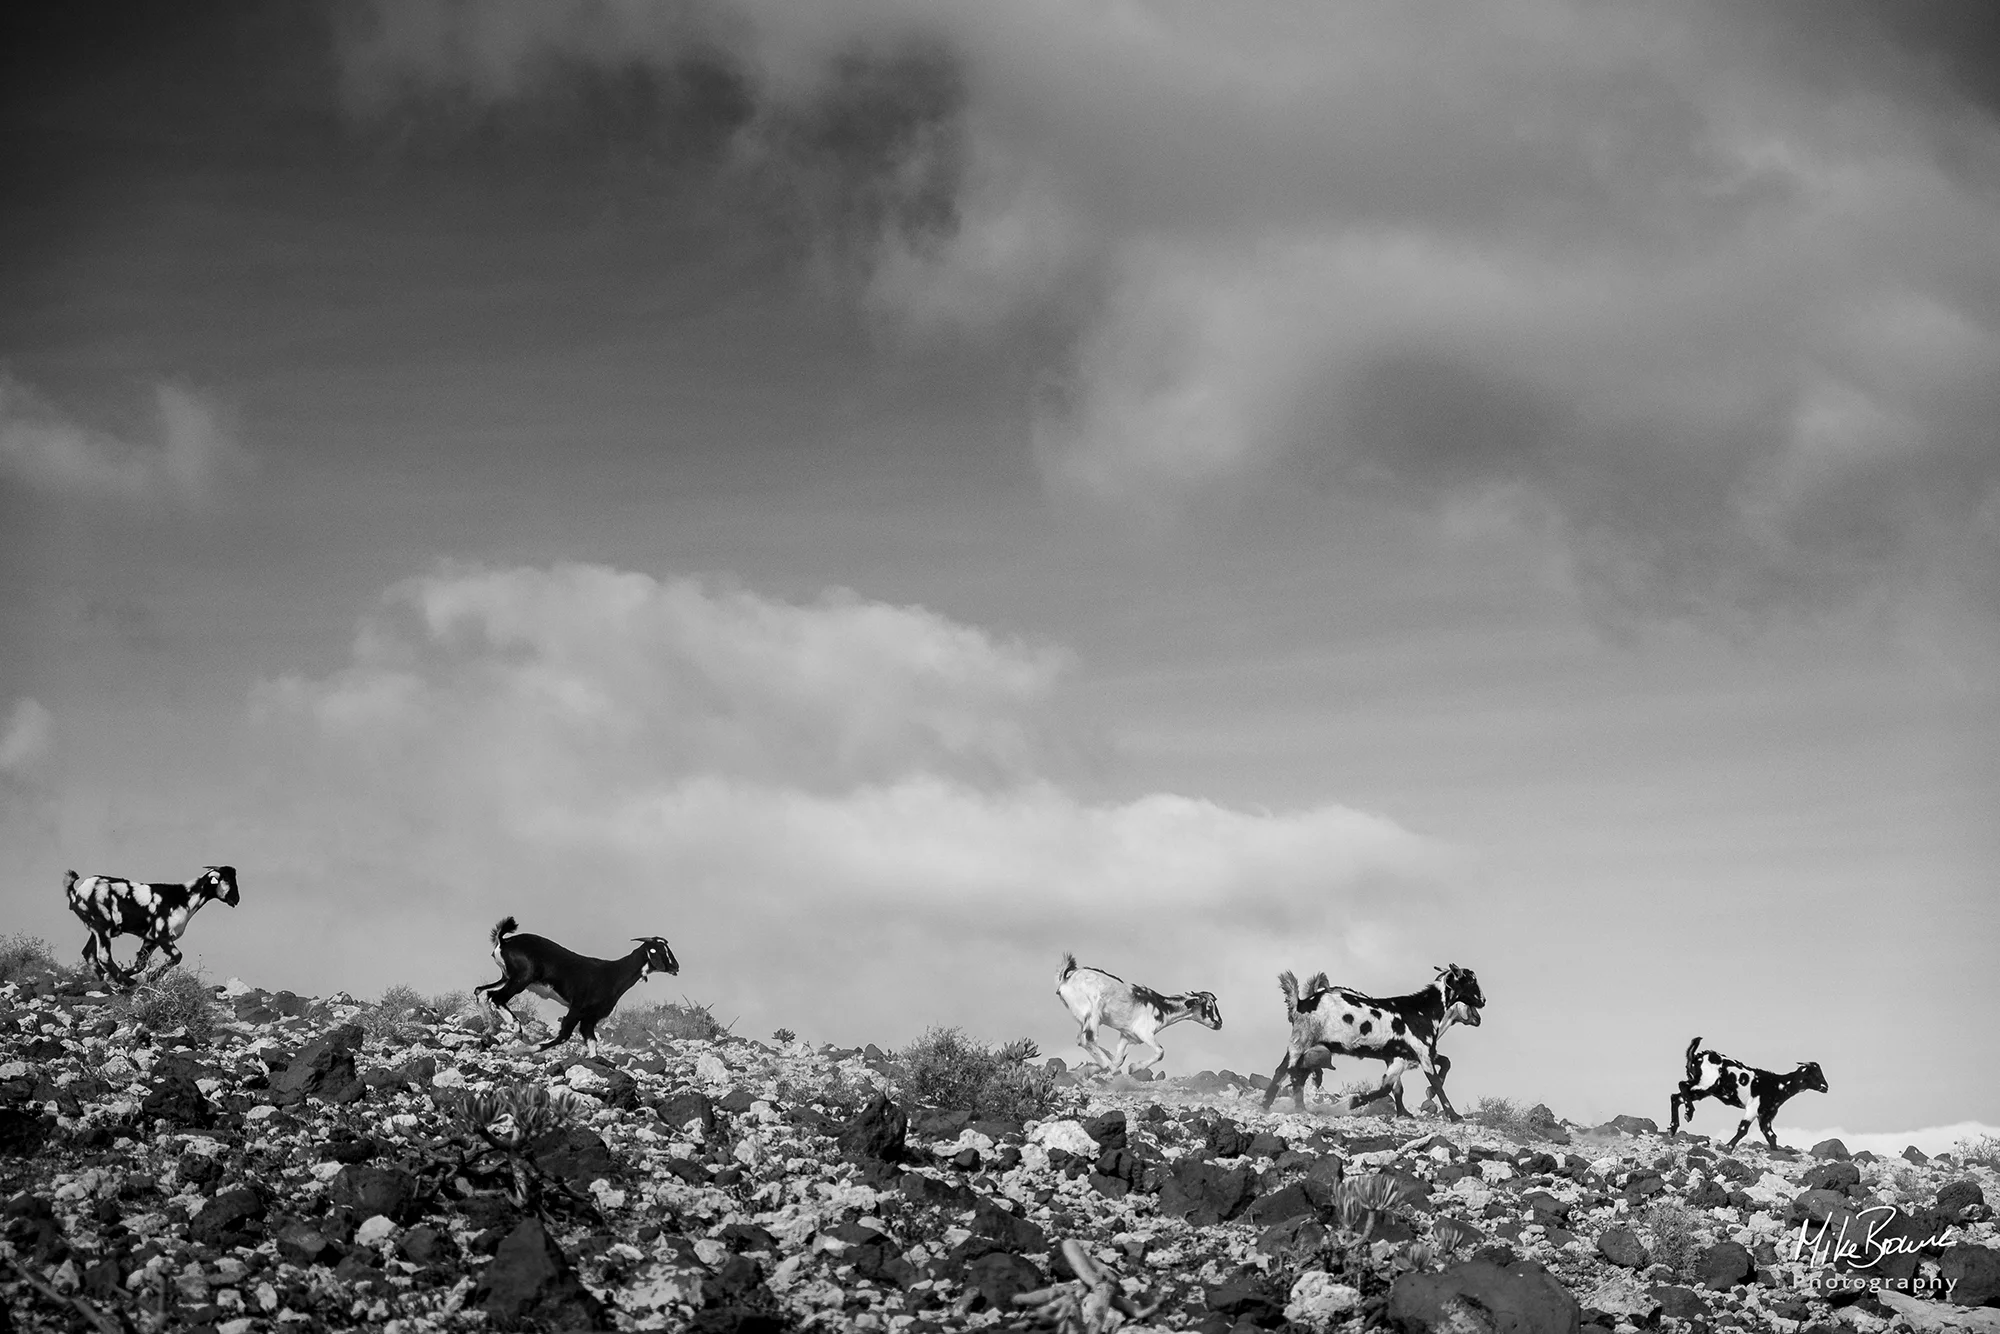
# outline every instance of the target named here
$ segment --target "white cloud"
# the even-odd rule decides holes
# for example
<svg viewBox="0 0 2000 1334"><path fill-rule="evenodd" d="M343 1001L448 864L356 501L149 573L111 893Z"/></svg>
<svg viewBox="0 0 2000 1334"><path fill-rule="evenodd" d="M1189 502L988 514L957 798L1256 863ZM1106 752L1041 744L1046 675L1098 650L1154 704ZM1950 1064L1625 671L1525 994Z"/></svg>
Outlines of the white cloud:
<svg viewBox="0 0 2000 1334"><path fill-rule="evenodd" d="M211 499L220 482L247 458L222 420L215 404L203 395L175 384L157 383L152 390L157 440L147 444L129 442L90 428L67 417L18 380L0 372L0 472L45 493L117 501L136 506L197 506Z"/></svg>
<svg viewBox="0 0 2000 1334"><path fill-rule="evenodd" d="M656 931L674 940L695 993L774 1025L818 1014L846 1035L905 1040L916 1021L986 1023L1009 1013L1065 1042L1051 988L1054 965L1065 947L1163 986L1269 992L1273 941L1328 967L1383 949L1382 918L1435 899L1445 854L1389 820L1332 805L1270 814L1166 794L1090 801L1051 775L1065 749L1054 695L1064 654L999 638L928 612L833 592L805 606L591 565L549 569L447 570L395 586L359 635L351 664L322 678L292 676L260 686L255 706L283 756L272 765L300 812L286 876L305 902L329 892L390 922L416 898L465 920L464 941L443 947L477 967L483 924L507 912L582 949ZM436 973L438 942L385 940L378 961ZM1189 1053L1227 1048L1189 1035Z"/></svg>
<svg viewBox="0 0 2000 1334"><path fill-rule="evenodd" d="M33 698L21 697L8 715L4 728L0 728L0 774L23 775L48 755L52 747L54 732L54 719L49 710Z"/></svg>
<svg viewBox="0 0 2000 1334"><path fill-rule="evenodd" d="M1889 1132L1850 1131L1842 1127L1818 1129L1801 1129L1779 1126L1774 1127L1782 1143L1805 1149L1827 1139L1839 1139L1851 1153L1870 1151L1888 1158L1897 1158L1905 1147L1913 1146L1928 1155L1954 1151L1964 1142L1983 1138L2000 1140L2000 1126L1974 1121L1962 1121L1947 1125Z"/></svg>

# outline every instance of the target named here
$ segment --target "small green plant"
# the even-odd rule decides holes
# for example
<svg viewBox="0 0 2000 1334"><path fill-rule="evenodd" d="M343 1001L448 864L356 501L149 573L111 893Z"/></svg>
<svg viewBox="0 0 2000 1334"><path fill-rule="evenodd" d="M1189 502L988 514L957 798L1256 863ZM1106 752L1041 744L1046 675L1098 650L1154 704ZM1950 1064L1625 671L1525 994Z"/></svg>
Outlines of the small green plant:
<svg viewBox="0 0 2000 1334"><path fill-rule="evenodd" d="M715 1041L729 1034L731 1028L717 1020L709 1006L693 1002L684 997L682 1001L617 1010L598 1027L601 1039L627 1047L638 1048L669 1040Z"/></svg>
<svg viewBox="0 0 2000 1334"><path fill-rule="evenodd" d="M592 1206L565 1183L543 1171L535 1157L535 1144L574 1121L582 1105L570 1093L553 1094L540 1085L512 1085L485 1092L463 1094L445 1106L469 1149L452 1170L475 1184L499 1185L517 1208L546 1214L550 1192L594 1216Z"/></svg>
<svg viewBox="0 0 2000 1334"><path fill-rule="evenodd" d="M1648 1250L1654 1261L1668 1266L1676 1276L1687 1277L1693 1273L1693 1267L1705 1244L1698 1228L1700 1213L1678 1200L1655 1200L1642 1215L1641 1224L1649 1240Z"/></svg>
<svg viewBox="0 0 2000 1334"><path fill-rule="evenodd" d="M1982 1134L1955 1142L1951 1154L1961 1164L1981 1167L2000 1172L2000 1136Z"/></svg>
<svg viewBox="0 0 2000 1334"><path fill-rule="evenodd" d="M773 1039L780 1044L789 1044L797 1040L797 1033L787 1027L781 1027L773 1031Z"/></svg>
<svg viewBox="0 0 2000 1334"><path fill-rule="evenodd" d="M213 990L197 970L176 966L156 978L143 982L123 998L122 1004L133 1019L154 1033L166 1033L177 1029L183 1031L190 1042L199 1045L207 1045L214 1036L217 1007Z"/></svg>

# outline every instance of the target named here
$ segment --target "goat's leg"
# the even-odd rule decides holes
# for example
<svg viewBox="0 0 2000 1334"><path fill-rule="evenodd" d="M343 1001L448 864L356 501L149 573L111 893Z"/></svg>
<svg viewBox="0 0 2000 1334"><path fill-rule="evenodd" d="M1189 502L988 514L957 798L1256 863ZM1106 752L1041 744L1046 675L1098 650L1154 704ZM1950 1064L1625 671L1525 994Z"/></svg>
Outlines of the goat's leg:
<svg viewBox="0 0 2000 1334"><path fill-rule="evenodd" d="M1682 1119L1682 1108L1684 1100L1686 1105L1686 1118L1691 1122L1694 1110L1693 1103L1686 1081L1683 1081L1670 1096L1670 1121L1669 1138L1677 1135Z"/></svg>
<svg viewBox="0 0 2000 1334"><path fill-rule="evenodd" d="M154 981L183 962L183 957L173 941L164 940L158 943L167 957L165 961L157 968L148 980Z"/></svg>
<svg viewBox="0 0 2000 1334"><path fill-rule="evenodd" d="M1120 1032L1116 1046L1110 1054L1111 1059L1109 1071L1112 1076L1119 1074L1124 1067L1130 1045L1130 1040L1124 1033Z"/></svg>
<svg viewBox="0 0 2000 1334"><path fill-rule="evenodd" d="M1137 1045L1143 1047L1150 1046L1154 1052L1153 1058L1142 1065L1129 1066L1128 1070L1149 1070L1164 1058L1164 1048L1156 1041L1138 1043Z"/></svg>
<svg viewBox="0 0 2000 1334"><path fill-rule="evenodd" d="M538 1051L547 1051L566 1042L573 1034L579 1021L577 1010L570 1010L563 1018L556 1035L540 1046Z"/></svg>
<svg viewBox="0 0 2000 1334"><path fill-rule="evenodd" d="M1289 1048L1276 1068L1267 1087L1261 1110L1269 1111L1278 1095L1282 1080L1290 1073L1293 1064L1292 1055ZM1303 1108L1302 1079L1299 1092L1301 1110Z"/></svg>
<svg viewBox="0 0 2000 1334"><path fill-rule="evenodd" d="M524 1028L519 1018L511 1009L508 1002L526 988L511 983L504 977L496 982L475 987L474 991L482 1004L505 1016L506 1021L511 1030L517 1033Z"/></svg>

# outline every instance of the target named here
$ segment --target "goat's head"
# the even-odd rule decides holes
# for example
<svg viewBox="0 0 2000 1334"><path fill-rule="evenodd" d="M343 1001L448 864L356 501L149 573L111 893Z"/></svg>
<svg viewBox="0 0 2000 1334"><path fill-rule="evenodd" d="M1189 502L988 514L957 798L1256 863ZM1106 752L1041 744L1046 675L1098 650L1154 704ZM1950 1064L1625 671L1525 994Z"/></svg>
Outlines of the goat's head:
<svg viewBox="0 0 2000 1334"><path fill-rule="evenodd" d="M659 937L646 937L633 939L644 947L644 956L642 960L640 980L644 981L651 973L657 971L676 976L679 971L678 962L665 938Z"/></svg>
<svg viewBox="0 0 2000 1334"><path fill-rule="evenodd" d="M1185 1003L1190 1017L1207 1027L1218 1030L1222 1027L1222 1020L1216 998L1213 993L1205 991L1187 993Z"/></svg>
<svg viewBox="0 0 2000 1334"><path fill-rule="evenodd" d="M1471 1027L1479 1026L1485 998L1473 971L1453 964L1438 970L1438 983L1448 1015L1457 1023Z"/></svg>
<svg viewBox="0 0 2000 1334"><path fill-rule="evenodd" d="M225 865L206 866L203 876L196 883L197 891L206 897L217 899L232 907L237 906L240 900L235 868Z"/></svg>
<svg viewBox="0 0 2000 1334"><path fill-rule="evenodd" d="M1828 1092L1828 1086L1820 1066L1817 1062L1801 1062L1795 1072L1803 1088L1823 1093Z"/></svg>

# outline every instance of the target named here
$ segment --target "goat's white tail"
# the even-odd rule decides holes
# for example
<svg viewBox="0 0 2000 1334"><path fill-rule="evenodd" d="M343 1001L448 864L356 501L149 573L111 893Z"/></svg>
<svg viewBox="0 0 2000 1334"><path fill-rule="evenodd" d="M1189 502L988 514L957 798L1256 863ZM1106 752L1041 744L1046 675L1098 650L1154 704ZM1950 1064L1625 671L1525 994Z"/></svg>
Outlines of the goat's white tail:
<svg viewBox="0 0 2000 1334"><path fill-rule="evenodd" d="M1298 1013L1298 1004L1299 994L1296 976L1291 970L1284 970L1278 976L1279 985L1285 1001L1288 1020L1296 1020Z"/></svg>

